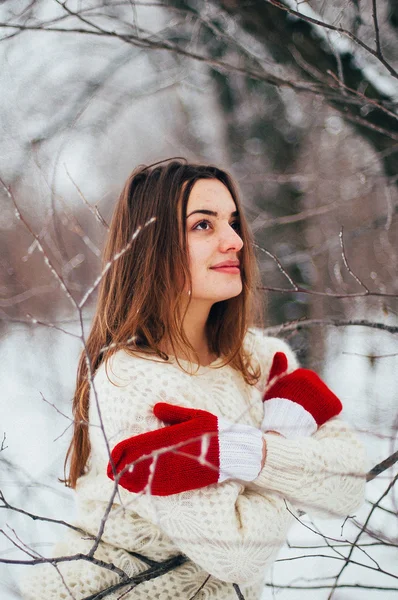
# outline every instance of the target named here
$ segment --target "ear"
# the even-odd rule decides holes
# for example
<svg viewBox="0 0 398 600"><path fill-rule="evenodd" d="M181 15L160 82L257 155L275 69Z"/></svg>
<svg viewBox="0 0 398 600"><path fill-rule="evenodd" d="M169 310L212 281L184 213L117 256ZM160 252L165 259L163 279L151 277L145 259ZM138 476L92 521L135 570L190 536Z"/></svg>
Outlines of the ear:
<svg viewBox="0 0 398 600"><path fill-rule="evenodd" d="M267 382L268 383L275 377L283 374L287 370L288 366L288 362L285 353L281 352L275 353Z"/></svg>

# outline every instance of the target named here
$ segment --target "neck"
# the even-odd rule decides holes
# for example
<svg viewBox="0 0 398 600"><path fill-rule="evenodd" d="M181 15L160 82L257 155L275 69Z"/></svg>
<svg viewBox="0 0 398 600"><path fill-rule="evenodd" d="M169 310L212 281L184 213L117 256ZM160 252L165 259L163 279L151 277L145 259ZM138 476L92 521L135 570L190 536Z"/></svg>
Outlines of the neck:
<svg viewBox="0 0 398 600"><path fill-rule="evenodd" d="M199 364L205 366L211 363L217 357L209 352L208 342L206 334L206 324L211 307L208 303L193 300L189 305L183 320L183 329L184 333L197 355L187 348L180 349L176 350L176 357L196 363L199 357ZM168 353L172 353L169 342L161 343L161 349Z"/></svg>

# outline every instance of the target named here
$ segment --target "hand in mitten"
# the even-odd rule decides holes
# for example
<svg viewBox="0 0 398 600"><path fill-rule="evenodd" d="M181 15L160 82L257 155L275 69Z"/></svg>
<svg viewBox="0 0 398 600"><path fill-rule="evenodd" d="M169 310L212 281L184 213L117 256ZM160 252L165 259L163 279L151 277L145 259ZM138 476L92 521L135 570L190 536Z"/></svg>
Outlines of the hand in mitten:
<svg viewBox="0 0 398 600"><path fill-rule="evenodd" d="M318 427L341 412L342 404L335 394L331 391L315 372L307 369L300 368L290 373L286 374L288 364L286 356L283 352L278 352L274 356L267 387L263 396L264 408L264 414L261 429L265 431L275 431L287 438L295 438L312 435Z"/></svg>
<svg viewBox="0 0 398 600"><path fill-rule="evenodd" d="M122 441L116 445L111 454L112 459L117 475L123 471L119 479L119 484L131 492L141 492L148 484L151 494L163 496L200 488L229 479L254 480L261 469L262 463L263 440L261 431L251 426L231 423L204 410L185 408L165 403L157 403L154 407L154 414L159 419L170 425L160 429L137 435ZM114 479L112 467L109 462L107 472L108 477Z"/></svg>

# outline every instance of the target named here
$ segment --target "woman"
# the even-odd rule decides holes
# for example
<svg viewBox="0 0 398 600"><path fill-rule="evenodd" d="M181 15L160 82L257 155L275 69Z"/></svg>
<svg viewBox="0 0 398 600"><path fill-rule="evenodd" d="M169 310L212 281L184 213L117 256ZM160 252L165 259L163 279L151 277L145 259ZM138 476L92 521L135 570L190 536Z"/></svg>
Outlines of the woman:
<svg viewBox="0 0 398 600"><path fill-rule="evenodd" d="M116 206L104 255L104 266L96 315L79 367L74 405L74 433L67 457L71 464L67 483L77 491L79 531L73 530L57 546L55 556L75 556L75 560L37 567L24 591L26 599L97 598L205 599L226 600L237 598L237 584L245 600L259 600L266 570L275 558L299 509L313 514L346 516L362 503L364 490L364 455L362 446L350 429L337 417L342 405L315 373L300 368L289 346L254 329L258 273L250 234L233 179L219 168L171 160L135 170L127 181ZM135 577L145 572L142 582Z"/></svg>

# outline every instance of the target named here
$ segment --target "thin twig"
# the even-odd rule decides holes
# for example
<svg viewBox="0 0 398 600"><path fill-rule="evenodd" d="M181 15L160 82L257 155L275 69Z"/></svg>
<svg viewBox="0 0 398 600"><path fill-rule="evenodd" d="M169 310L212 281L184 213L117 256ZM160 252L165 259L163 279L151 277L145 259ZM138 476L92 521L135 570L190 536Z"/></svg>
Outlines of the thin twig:
<svg viewBox="0 0 398 600"><path fill-rule="evenodd" d="M245 600L245 599L242 593L238 584L234 583L233 586L234 589L239 600Z"/></svg>
<svg viewBox="0 0 398 600"><path fill-rule="evenodd" d="M8 188L0 176L0 182L7 195L12 202L15 208L15 214L18 219L22 222L25 227L36 241L37 246L43 255L44 261L47 266L53 275L57 280L68 298L74 307L77 308L77 304L68 289L61 275L57 271L50 260L41 242L40 236L35 233L32 229L29 224L20 211L16 201L9 186Z"/></svg>
<svg viewBox="0 0 398 600"><path fill-rule="evenodd" d="M398 462L398 451L397 451L376 465L368 472L366 480L371 481L381 473L389 468Z"/></svg>
<svg viewBox="0 0 398 600"><path fill-rule="evenodd" d="M3 451L9 447L5 445L6 439L6 434L4 431L3 436L3 437L0 448L0 452Z"/></svg>
<svg viewBox="0 0 398 600"><path fill-rule="evenodd" d="M294 10L278 1L279 0L267 0L269 3L283 11L295 16L304 21L320 27L326 29L336 32L345 36L364 49L380 61L393 77L398 78L398 72L384 59L383 55L379 54L378 50L374 50L350 31L343 28L335 26L306 15L298 11Z"/></svg>
<svg viewBox="0 0 398 600"><path fill-rule="evenodd" d="M300 331L302 328L316 326L332 326L336 327L359 326L369 327L385 331L394 334L398 334L398 326L391 326L384 323L369 321L365 319L354 320L332 319L301 319L294 321L285 323L276 326L266 327L265 330L269 335L276 335L282 332L295 331L295 330Z"/></svg>
<svg viewBox="0 0 398 600"><path fill-rule="evenodd" d="M354 541L346 558L346 562L345 563L336 577L333 586L327 600L330 600L337 586L339 580L345 569L350 561L352 555L357 543L364 532L370 520L373 513L380 503L388 494L398 480L398 473L392 480L385 490L381 495L368 514L362 527ZM397 461L398 459L398 451L397 454Z"/></svg>
<svg viewBox="0 0 398 600"><path fill-rule="evenodd" d="M52 523L57 525L61 525L77 532L82 535L87 536L89 534L80 528L73 525L65 521L51 518L29 512L22 509L14 506L9 503L5 498L3 493L0 489L0 501L4 504L0 505L0 509L4 508L24 515L35 521L40 521Z"/></svg>
<svg viewBox="0 0 398 600"><path fill-rule="evenodd" d="M65 164L64 165L65 170L69 178L76 189L80 197L101 225L103 225L109 231L109 226L104 219L100 213L96 204L94 208L88 201L70 174Z"/></svg>
<svg viewBox="0 0 398 600"><path fill-rule="evenodd" d="M266 254L272 258L275 262L282 273L288 280L292 287L292 288L293 289L289 291L295 291L295 292L299 291L299 289L290 276L284 268L281 263L277 256L268 250L264 248L263 248L256 243L254 243L253 246L262 252ZM260 289L264 289L261 287L257 288Z"/></svg>
<svg viewBox="0 0 398 600"><path fill-rule="evenodd" d="M342 299L364 297L373 297L398 298L398 293L368 291L352 293L345 293L325 292L313 290L296 285L298 284L293 284L295 287L291 289L289 288L284 288L268 286L258 286L257 289L261 291L269 291L283 293L301 293L310 295L321 296L337 299ZM282 272L289 278L282 266Z"/></svg>
<svg viewBox="0 0 398 600"><path fill-rule="evenodd" d="M377 55L379 59L384 60L384 59L381 47L380 40L379 27L377 13L377 0L372 0L372 16L374 24L376 49Z"/></svg>
<svg viewBox="0 0 398 600"><path fill-rule="evenodd" d="M79 303L78 307L81 309L83 308L89 298L96 289L102 280L107 271L109 270L113 263L117 261L122 256L130 249L133 243L141 231L156 221L156 217L151 217L143 226L139 226L132 235L130 240L122 250L114 255L110 261L106 264L102 271L94 282L92 286L88 289Z"/></svg>
<svg viewBox="0 0 398 600"><path fill-rule="evenodd" d="M343 233L344 229L342 225L341 228L339 236L341 247L342 255L345 266L348 271L361 287L363 287L368 294L372 294L368 288L354 273L348 264L347 256L345 250L343 235Z"/></svg>

